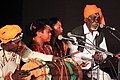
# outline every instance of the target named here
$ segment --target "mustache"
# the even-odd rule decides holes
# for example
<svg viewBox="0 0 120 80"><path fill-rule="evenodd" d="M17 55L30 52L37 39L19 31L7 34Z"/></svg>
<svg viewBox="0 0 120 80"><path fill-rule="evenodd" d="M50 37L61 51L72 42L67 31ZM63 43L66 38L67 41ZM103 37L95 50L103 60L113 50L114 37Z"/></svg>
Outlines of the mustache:
<svg viewBox="0 0 120 80"><path fill-rule="evenodd" d="M19 54L23 53L21 52L26 48L22 46L14 48L13 48L8 51L12 51L18 54Z"/></svg>

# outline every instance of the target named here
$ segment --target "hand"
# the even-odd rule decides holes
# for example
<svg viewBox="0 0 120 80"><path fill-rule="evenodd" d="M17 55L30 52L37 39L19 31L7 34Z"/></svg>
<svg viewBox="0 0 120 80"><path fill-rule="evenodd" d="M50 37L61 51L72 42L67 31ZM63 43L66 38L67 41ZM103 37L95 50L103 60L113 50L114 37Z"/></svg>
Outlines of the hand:
<svg viewBox="0 0 120 80"><path fill-rule="evenodd" d="M52 60L55 61L53 60L57 60L61 57L53 56Z"/></svg>
<svg viewBox="0 0 120 80"><path fill-rule="evenodd" d="M93 57L94 57L94 60L97 61L102 61L103 60L103 56L96 52Z"/></svg>
<svg viewBox="0 0 120 80"><path fill-rule="evenodd" d="M120 56L120 53L118 53L114 55L116 56L114 57L117 57L119 60Z"/></svg>
<svg viewBox="0 0 120 80"><path fill-rule="evenodd" d="M70 55L73 56L76 54L80 53L80 51L77 51L73 53Z"/></svg>
<svg viewBox="0 0 120 80"><path fill-rule="evenodd" d="M22 80L23 78L29 76L27 74L25 75L21 75L22 72L26 72L23 70L16 70L12 75L13 80Z"/></svg>
<svg viewBox="0 0 120 80"><path fill-rule="evenodd" d="M81 69L82 67L86 67L89 63L88 60L86 60L80 64Z"/></svg>

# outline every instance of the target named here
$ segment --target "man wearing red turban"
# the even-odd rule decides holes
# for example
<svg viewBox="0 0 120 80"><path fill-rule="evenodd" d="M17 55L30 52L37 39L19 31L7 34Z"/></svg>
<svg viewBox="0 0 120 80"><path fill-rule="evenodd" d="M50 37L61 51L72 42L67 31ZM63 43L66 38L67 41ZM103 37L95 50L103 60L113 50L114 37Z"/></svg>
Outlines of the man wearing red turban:
<svg viewBox="0 0 120 80"><path fill-rule="evenodd" d="M106 51L107 51L107 47L104 35L99 29L100 24L105 24L104 17L103 17L101 9L99 8L95 5L86 5L86 7L84 9L84 22L86 22L82 25L72 30L72 34L78 35L80 36L84 36L84 39L82 39L78 37L74 38L74 41L76 38L78 44L83 46L85 47L77 46L79 45L74 45L70 42L69 41L69 46L71 49L71 51L69 52L73 53L79 51L79 53L78 54L74 54L74 56L72 58L80 64L87 61L88 63L88 65L84 67L82 67L83 71L88 70L90 70L92 67L93 71L91 71L95 74L93 74L93 78L98 79L99 77L99 80L111 80L110 76L106 73L101 70L102 69L97 69L97 68L92 66L96 65L91 63L94 63L93 59L94 60L98 60L99 58L99 61L106 59L107 55L106 56L105 52L97 52L97 51L96 46L102 48ZM89 73L89 71L86 73L84 74L86 74L88 75L86 76L90 78L90 79L86 78L88 79L86 80L91 80L91 76L92 75L87 73ZM98 58L98 53L100 54ZM85 76L82 77L85 79ZM83 74L85 73L84 72L83 73ZM94 46L91 46L92 45ZM87 46L89 47L86 47ZM89 48L90 47L92 48Z"/></svg>
<svg viewBox="0 0 120 80"><path fill-rule="evenodd" d="M103 16L102 13L101 9L99 8L95 5L86 5L85 9L84 10L84 19L89 17L91 15L95 13L99 13L100 17L100 24L104 24L105 26L105 21Z"/></svg>

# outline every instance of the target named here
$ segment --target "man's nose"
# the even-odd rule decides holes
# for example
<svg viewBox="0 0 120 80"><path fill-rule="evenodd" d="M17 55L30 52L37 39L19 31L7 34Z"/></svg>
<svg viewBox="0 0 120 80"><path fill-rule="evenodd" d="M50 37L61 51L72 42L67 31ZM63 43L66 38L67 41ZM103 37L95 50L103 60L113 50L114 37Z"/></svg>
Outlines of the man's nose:
<svg viewBox="0 0 120 80"><path fill-rule="evenodd" d="M95 22L99 22L99 18L95 18Z"/></svg>
<svg viewBox="0 0 120 80"><path fill-rule="evenodd" d="M53 33L49 33L50 37L52 34Z"/></svg>
<svg viewBox="0 0 120 80"><path fill-rule="evenodd" d="M23 42L21 41L19 41L18 45L21 46L23 45Z"/></svg>

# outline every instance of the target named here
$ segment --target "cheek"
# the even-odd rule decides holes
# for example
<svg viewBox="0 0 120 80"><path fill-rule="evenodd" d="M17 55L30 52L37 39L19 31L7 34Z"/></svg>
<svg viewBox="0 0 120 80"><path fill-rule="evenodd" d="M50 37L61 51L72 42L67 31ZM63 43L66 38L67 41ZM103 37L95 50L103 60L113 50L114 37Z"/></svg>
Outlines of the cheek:
<svg viewBox="0 0 120 80"><path fill-rule="evenodd" d="M43 37L43 38L45 42L50 41L51 38L49 34L45 34Z"/></svg>
<svg viewBox="0 0 120 80"><path fill-rule="evenodd" d="M17 44L13 44L13 45L10 46L12 47L18 47L18 45Z"/></svg>
<svg viewBox="0 0 120 80"><path fill-rule="evenodd" d="M57 30L54 32L58 35L60 35L62 32L62 30Z"/></svg>
<svg viewBox="0 0 120 80"><path fill-rule="evenodd" d="M62 33L63 31L62 27L60 30L59 28L59 33Z"/></svg>
<svg viewBox="0 0 120 80"><path fill-rule="evenodd" d="M9 46L8 45L9 50L15 51L18 47L18 45L14 45L16 44Z"/></svg>

